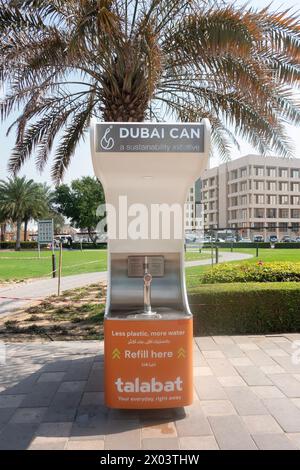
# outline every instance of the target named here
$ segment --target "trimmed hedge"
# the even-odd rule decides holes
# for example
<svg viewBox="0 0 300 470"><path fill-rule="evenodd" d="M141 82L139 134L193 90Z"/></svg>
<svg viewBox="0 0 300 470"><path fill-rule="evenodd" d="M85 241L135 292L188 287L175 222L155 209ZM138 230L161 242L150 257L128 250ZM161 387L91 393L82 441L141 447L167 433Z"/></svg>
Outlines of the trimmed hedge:
<svg viewBox="0 0 300 470"><path fill-rule="evenodd" d="M38 249L37 242L33 241L28 241L26 242L22 241L21 244L21 249ZM0 242L0 249L15 249L16 243L15 241L7 241L3 242Z"/></svg>
<svg viewBox="0 0 300 470"><path fill-rule="evenodd" d="M251 282L283 282L300 281L300 263L282 262L259 262L255 264L237 263L226 263L215 265L212 269L205 271L199 280L203 284L228 283L240 282L242 283Z"/></svg>
<svg viewBox="0 0 300 470"><path fill-rule="evenodd" d="M107 248L107 244L106 242L104 243L95 243L97 244L91 243L82 243L82 249L86 250L87 249L105 249ZM72 249L81 249L81 244L77 242L73 242L72 245Z"/></svg>
<svg viewBox="0 0 300 470"><path fill-rule="evenodd" d="M255 249L258 245L259 248L271 248L271 243L269 242L244 242L226 243L228 242L223 243L217 242L218 243L213 243L213 247L217 246L216 245L220 248L225 248L227 249L233 247L234 250L238 251L239 248L251 248ZM300 242L288 243L283 242L279 242L274 244L275 249L284 249L289 248L300 249ZM209 242L207 243L203 243L203 247L206 248L211 248L211 243Z"/></svg>
<svg viewBox="0 0 300 470"><path fill-rule="evenodd" d="M87 249L105 249L107 248L107 244L106 242L104 243L99 243L95 244L91 243L83 243L82 245L82 249L86 250ZM31 241L29 242L21 242L21 249L32 249L38 249L38 245L36 241ZM11 241L7 242L0 242L0 249L7 249L11 250L15 249L16 242L14 241ZM72 245L72 249L81 249L81 244L76 242L75 241ZM41 248L42 249L46 248L46 245L42 245ZM67 244L65 244L64 247L67 247Z"/></svg>
<svg viewBox="0 0 300 470"><path fill-rule="evenodd" d="M276 243L275 246L276 249L288 249L300 249L300 243L296 242L292 243L288 243L282 242L284 243Z"/></svg>
<svg viewBox="0 0 300 470"><path fill-rule="evenodd" d="M217 246L216 245L220 248L225 248L227 249L232 247L234 250L238 251L239 248L251 248L255 249L258 244L259 249L260 248L270 248L271 245L270 242L237 242L231 243L223 242L225 243L216 242L218 243L213 243L213 247ZM211 248L211 244L210 242L208 243L203 243L203 248Z"/></svg>
<svg viewBox="0 0 300 470"><path fill-rule="evenodd" d="M200 335L258 334L300 332L300 283L252 283L248 284L236 283L235 284L203 285L189 291L189 304L194 316L194 335Z"/></svg>

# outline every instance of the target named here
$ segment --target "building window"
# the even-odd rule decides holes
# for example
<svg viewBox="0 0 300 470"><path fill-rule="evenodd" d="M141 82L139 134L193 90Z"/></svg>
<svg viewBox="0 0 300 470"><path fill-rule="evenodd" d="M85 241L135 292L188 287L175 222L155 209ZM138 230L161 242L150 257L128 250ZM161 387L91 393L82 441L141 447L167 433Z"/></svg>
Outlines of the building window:
<svg viewBox="0 0 300 470"><path fill-rule="evenodd" d="M291 205L300 205L300 196L292 196L291 199Z"/></svg>
<svg viewBox="0 0 300 470"><path fill-rule="evenodd" d="M289 201L289 197L286 195L282 196L279 196L279 204L284 205L288 205Z"/></svg>
<svg viewBox="0 0 300 470"><path fill-rule="evenodd" d="M264 223L262 222L254 222L253 225L254 228L258 228L259 229L264 227Z"/></svg>
<svg viewBox="0 0 300 470"><path fill-rule="evenodd" d="M272 177L276 177L276 168L271 167L267 167L267 176Z"/></svg>
<svg viewBox="0 0 300 470"><path fill-rule="evenodd" d="M291 190L295 192L299 192L299 183L292 183L291 186Z"/></svg>
<svg viewBox="0 0 300 470"><path fill-rule="evenodd" d="M289 218L289 210L287 209L279 209L279 218Z"/></svg>
<svg viewBox="0 0 300 470"><path fill-rule="evenodd" d="M215 194L215 190L210 190L209 192L209 196L210 198L214 198Z"/></svg>
<svg viewBox="0 0 300 470"><path fill-rule="evenodd" d="M241 196L240 201L241 201L241 205L247 205L247 196L245 195L243 196Z"/></svg>
<svg viewBox="0 0 300 470"><path fill-rule="evenodd" d="M233 183L235 184L231 184L230 187L230 193L234 193L238 192L238 187L237 183Z"/></svg>
<svg viewBox="0 0 300 470"><path fill-rule="evenodd" d="M292 209L291 212L291 218L300 218L300 210L298 209Z"/></svg>
<svg viewBox="0 0 300 470"><path fill-rule="evenodd" d="M245 168L241 168L240 171L240 177L246 177L247 175L247 167L243 167Z"/></svg>
<svg viewBox="0 0 300 470"><path fill-rule="evenodd" d="M276 218L276 216L277 210L274 208L269 208L271 209L267 209L266 215L267 213L267 218Z"/></svg>
<svg viewBox="0 0 300 470"><path fill-rule="evenodd" d="M246 191L247 189L247 182L245 181L243 182L241 182L240 185L240 191Z"/></svg>
<svg viewBox="0 0 300 470"><path fill-rule="evenodd" d="M241 212L241 218L242 220L246 220L247 218L247 209L242 209Z"/></svg>
<svg viewBox="0 0 300 470"><path fill-rule="evenodd" d="M279 184L279 189L280 191L284 191L287 192L288 190L288 183L286 182L282 182L280 183Z"/></svg>
<svg viewBox="0 0 300 470"><path fill-rule="evenodd" d="M264 176L264 168L262 167L255 167L255 175L258 176Z"/></svg>
<svg viewBox="0 0 300 470"><path fill-rule="evenodd" d="M254 217L257 218L264 218L264 209L259 209L257 207L254 211Z"/></svg>
<svg viewBox="0 0 300 470"><path fill-rule="evenodd" d="M291 177L294 178L299 178L299 170L297 169L292 169L291 172Z"/></svg>
<svg viewBox="0 0 300 470"><path fill-rule="evenodd" d="M282 232L286 232L288 229L288 223L286 222L279 222L279 231Z"/></svg>
<svg viewBox="0 0 300 470"><path fill-rule="evenodd" d="M267 198L267 204L276 205L277 203L277 197L274 195L268 195Z"/></svg>
<svg viewBox="0 0 300 470"><path fill-rule="evenodd" d="M230 176L232 180L237 178L238 176L237 170L232 170L230 174Z"/></svg>
<svg viewBox="0 0 300 470"><path fill-rule="evenodd" d="M264 181L255 181L255 189L258 190L264 190Z"/></svg>
<svg viewBox="0 0 300 470"><path fill-rule="evenodd" d="M215 184L215 178L213 177L211 178L210 178L209 182L210 186L216 185Z"/></svg>
<svg viewBox="0 0 300 470"><path fill-rule="evenodd" d="M255 201L256 199L256 204L264 204L264 195L256 195Z"/></svg>
<svg viewBox="0 0 300 470"><path fill-rule="evenodd" d="M284 178L288 178L288 169L286 168L280 168L279 171L279 176L283 178L284 176Z"/></svg>
<svg viewBox="0 0 300 470"><path fill-rule="evenodd" d="M270 182L267 182L267 189L271 191L276 191L276 182L272 181L268 181Z"/></svg>

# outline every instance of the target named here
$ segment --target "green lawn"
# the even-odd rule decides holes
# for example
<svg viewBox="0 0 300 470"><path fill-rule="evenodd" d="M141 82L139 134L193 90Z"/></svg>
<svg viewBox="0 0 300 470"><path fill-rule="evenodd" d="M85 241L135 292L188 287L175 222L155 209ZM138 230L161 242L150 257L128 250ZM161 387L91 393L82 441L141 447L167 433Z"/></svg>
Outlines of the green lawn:
<svg viewBox="0 0 300 470"><path fill-rule="evenodd" d="M245 253L253 255L253 258L243 261L249 263L255 263L259 260L266 261L279 261L277 262L283 261L300 262L300 249L279 249L263 248L258 250L258 257L256 257L256 249L250 248L237 248L239 247L233 249L233 252ZM229 252L231 249L220 249L219 252L225 251Z"/></svg>
<svg viewBox="0 0 300 470"><path fill-rule="evenodd" d="M32 278L37 277L50 276L52 269L52 265L51 252L41 252L41 259L38 258L38 253L34 251L9 252L4 250L0 252L0 280L21 279ZM106 261L107 254L106 250L95 250L75 251L63 250L62 275L68 275L99 271L105 271L107 266ZM56 250L56 262L58 268L58 260L59 254Z"/></svg>
<svg viewBox="0 0 300 470"><path fill-rule="evenodd" d="M188 251L185 253L185 257L186 261L192 261L196 260L209 259L211 258L211 254L209 250L205 250L205 252L200 253L196 251Z"/></svg>
<svg viewBox="0 0 300 470"><path fill-rule="evenodd" d="M40 260L37 251L24 251L18 252L3 250L0 253L0 280L22 279L47 276L49 277L52 269L51 260L51 252L42 251ZM106 262L106 258L107 254L106 250L93 250L75 251L63 250L63 256L62 273L64 276L68 275L99 271L105 271L107 267ZM244 263L255 263L259 260L266 261L287 261L300 262L300 250L296 249L260 249L258 258L255 257L255 249L234 248L234 252L247 253L254 255L252 259L240 261ZM199 285L199 276L204 270L211 269L211 265L187 268L187 281L189 287ZM205 254L191 251L186 253L186 261L206 259L210 259L210 250L206 250ZM231 251L228 249L220 249L220 254L223 251ZM58 252L56 252L57 266L58 264Z"/></svg>
<svg viewBox="0 0 300 470"><path fill-rule="evenodd" d="M50 277L52 266L51 252L47 251L42 251L40 260L37 251L24 251L18 252L3 250L0 253L0 280L19 280L28 278L43 277ZM103 271L107 269L106 259L107 255L107 250L91 250L75 251L63 250L62 276L88 272ZM186 252L186 260L192 260L205 259L210 257L209 253ZM58 253L56 250L56 262L58 268Z"/></svg>
<svg viewBox="0 0 300 470"><path fill-rule="evenodd" d="M254 257L245 260L239 261L231 261L234 263L256 263L259 261L263 261L268 262L275 261L279 262L281 261L300 262L300 249L259 249L259 254L256 258L256 250L251 248L234 248L233 253L236 252L250 254ZM200 266L188 268L186 270L186 279L188 288L193 288L199 286L199 279L205 270L212 269L211 265L204 266ZM220 254L225 251L229 253L230 249L226 249L220 248L219 250Z"/></svg>

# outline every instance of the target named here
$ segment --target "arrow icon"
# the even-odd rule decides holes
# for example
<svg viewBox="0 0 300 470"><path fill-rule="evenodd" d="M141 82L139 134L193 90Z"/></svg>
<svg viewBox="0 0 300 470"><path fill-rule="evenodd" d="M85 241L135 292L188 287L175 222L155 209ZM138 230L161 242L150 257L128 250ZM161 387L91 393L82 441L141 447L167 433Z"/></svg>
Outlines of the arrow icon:
<svg viewBox="0 0 300 470"><path fill-rule="evenodd" d="M121 353L119 349L117 348L115 348L112 352L112 359L120 359Z"/></svg>
<svg viewBox="0 0 300 470"><path fill-rule="evenodd" d="M184 348L182 347L178 349L177 353L177 357L180 358L186 358L186 352Z"/></svg>

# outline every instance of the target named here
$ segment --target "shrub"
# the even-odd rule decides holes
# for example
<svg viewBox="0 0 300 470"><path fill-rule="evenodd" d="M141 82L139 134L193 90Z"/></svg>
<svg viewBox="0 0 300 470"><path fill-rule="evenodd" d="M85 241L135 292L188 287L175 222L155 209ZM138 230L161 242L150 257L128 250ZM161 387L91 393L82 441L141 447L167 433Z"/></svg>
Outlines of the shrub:
<svg viewBox="0 0 300 470"><path fill-rule="evenodd" d="M283 282L300 281L300 263L280 262L259 262L254 264L238 263L240 264L231 263L227 263L216 265L210 270L205 271L199 281L204 284L222 283L245 282Z"/></svg>
<svg viewBox="0 0 300 470"><path fill-rule="evenodd" d="M87 249L105 249L107 248L107 244L108 243L105 242L101 243L95 243L97 244L89 243L82 243L82 249L86 250ZM21 242L21 249L37 249L38 245L36 241L29 241L25 242ZM8 241L4 242L0 242L0 249L8 249L10 250L15 249L16 242L14 241ZM78 242L74 242L71 248L74 249L81 249L81 244ZM41 249L47 249L47 245L41 245ZM65 249L68 245L62 245Z"/></svg>
<svg viewBox="0 0 300 470"><path fill-rule="evenodd" d="M107 244L106 242L97 243L96 244L92 243L82 243L82 249L86 250L87 249L105 249L107 248ZM72 245L72 249L81 249L81 244L78 242L73 242Z"/></svg>
<svg viewBox="0 0 300 470"><path fill-rule="evenodd" d="M21 249L37 249L38 246L37 243L38 242L32 241L23 242L25 241L21 242ZM15 241L7 241L3 242L0 242L0 249L15 249L16 243Z"/></svg>
<svg viewBox="0 0 300 470"><path fill-rule="evenodd" d="M296 242L289 243L285 242L286 243L276 243L275 246L276 249L295 249L300 248L300 243Z"/></svg>
<svg viewBox="0 0 300 470"><path fill-rule="evenodd" d="M255 283L245 284L241 283L212 285L202 285L189 291L189 303L194 316L194 334L200 335L256 334L300 332L300 283L289 283Z"/></svg>
<svg viewBox="0 0 300 470"><path fill-rule="evenodd" d="M270 242L240 242L236 243L226 242L218 242L212 244L214 248L216 245L220 248L225 248L227 249L232 247L234 250L238 251L238 249L243 248L251 248L255 249L257 245L260 248L270 248L271 245ZM210 242L207 242L203 243L203 248L211 248L211 244ZM295 244L292 245L296 245L296 242Z"/></svg>

